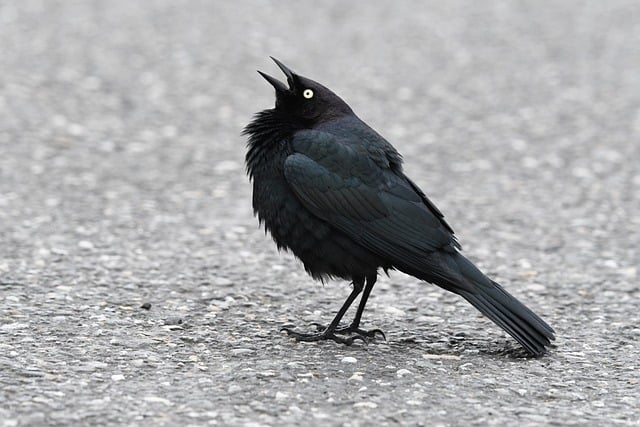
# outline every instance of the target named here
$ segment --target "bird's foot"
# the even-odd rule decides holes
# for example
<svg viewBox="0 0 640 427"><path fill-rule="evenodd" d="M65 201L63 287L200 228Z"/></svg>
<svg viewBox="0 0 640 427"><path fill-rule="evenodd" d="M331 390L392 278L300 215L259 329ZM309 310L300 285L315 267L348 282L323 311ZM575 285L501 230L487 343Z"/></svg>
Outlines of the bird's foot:
<svg viewBox="0 0 640 427"><path fill-rule="evenodd" d="M337 333L350 334L355 334L366 337L371 339L375 339L377 334L381 336L384 341L386 341L386 337L384 332L380 329L363 330L358 327L349 326L345 327L337 328L335 332Z"/></svg>
<svg viewBox="0 0 640 427"><path fill-rule="evenodd" d="M371 339L375 339L378 333L386 342L386 337L384 332L379 329L364 330L353 325L346 326L338 326L334 332L340 334L346 334L348 335L355 334L358 336L365 337ZM326 326L320 324L316 322L311 324L316 327L318 331L326 330Z"/></svg>
<svg viewBox="0 0 640 427"><path fill-rule="evenodd" d="M326 340L332 340L335 342L347 345L352 345L355 340L360 340L366 344L368 339L363 335L357 334L347 337L336 335L337 330L330 331L326 328L319 332L315 333L304 333L295 331L290 328L284 327L280 329L298 341L311 342Z"/></svg>

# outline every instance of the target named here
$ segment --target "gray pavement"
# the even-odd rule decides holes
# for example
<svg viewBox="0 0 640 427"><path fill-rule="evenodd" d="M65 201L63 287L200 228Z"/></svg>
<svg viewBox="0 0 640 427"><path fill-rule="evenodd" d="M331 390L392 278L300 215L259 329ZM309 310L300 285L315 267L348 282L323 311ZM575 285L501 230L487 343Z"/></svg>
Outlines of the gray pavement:
<svg viewBox="0 0 640 427"><path fill-rule="evenodd" d="M640 3L623 1L359 2L194 2L168 1L0 1L0 427L54 425L427 425L640 425L640 288L638 284L640 206ZM555 327L559 337L550 354L538 360L523 359L516 343L459 298L396 272L377 284L364 318L365 326L383 328L389 341L346 347L331 343L297 344L278 332L280 325L329 321L349 291L346 283L315 284L291 255L279 254L252 217L249 186L243 167L244 141L239 133L255 111L273 106L273 93L254 69L279 74L267 56L274 55L296 70L331 87L405 155L407 173L431 196L457 231L467 255Z"/></svg>

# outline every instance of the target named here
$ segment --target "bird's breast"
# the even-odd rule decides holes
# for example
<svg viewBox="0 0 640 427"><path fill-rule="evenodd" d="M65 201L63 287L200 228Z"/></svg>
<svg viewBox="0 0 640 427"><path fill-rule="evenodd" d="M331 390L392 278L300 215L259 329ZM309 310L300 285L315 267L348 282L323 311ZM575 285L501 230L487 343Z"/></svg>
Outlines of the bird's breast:
<svg viewBox="0 0 640 427"><path fill-rule="evenodd" d="M277 168L270 170L256 170L253 182L253 208L258 217L272 236L279 248L289 249L299 256L316 244L317 240L325 238L328 231L328 227L308 212L290 189L282 171Z"/></svg>
<svg viewBox="0 0 640 427"><path fill-rule="evenodd" d="M253 208L260 220L272 236L279 249L289 250L302 261L307 272L317 279L325 279L329 277L339 277L350 280L354 277L375 274L379 266L390 267L385 263L342 232L336 229L304 207L285 181L283 174L278 171L269 172L256 170L254 178Z"/></svg>

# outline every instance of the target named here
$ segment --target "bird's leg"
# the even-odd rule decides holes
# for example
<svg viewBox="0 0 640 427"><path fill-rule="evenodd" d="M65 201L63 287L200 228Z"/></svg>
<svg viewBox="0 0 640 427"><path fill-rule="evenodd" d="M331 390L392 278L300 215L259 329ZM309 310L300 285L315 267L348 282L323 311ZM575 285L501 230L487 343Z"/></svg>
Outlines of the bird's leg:
<svg viewBox="0 0 640 427"><path fill-rule="evenodd" d="M365 330L359 328L361 318L369 296L377 279L377 275L372 275L367 277L366 281L366 285L353 321L349 326L337 328L334 332L341 333L355 333L359 335L371 338L375 338L376 334L380 334L386 342L386 337L383 331L379 329Z"/></svg>
<svg viewBox="0 0 640 427"><path fill-rule="evenodd" d="M286 331L288 335L299 341L309 341L332 340L339 343L350 345L358 338L366 343L366 339L361 335L357 333L354 335L347 338L336 335L335 333L340 321L353 302L362 291L365 281L364 277L361 278L355 278L353 281L353 289L352 291L332 321L323 331L315 333L303 333L294 331L289 328L282 328L281 331Z"/></svg>

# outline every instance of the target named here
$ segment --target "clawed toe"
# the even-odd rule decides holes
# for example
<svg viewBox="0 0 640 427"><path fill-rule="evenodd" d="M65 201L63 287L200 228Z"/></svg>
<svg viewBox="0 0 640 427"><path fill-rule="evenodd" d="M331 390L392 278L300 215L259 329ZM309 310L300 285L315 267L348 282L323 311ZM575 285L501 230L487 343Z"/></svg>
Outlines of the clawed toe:
<svg viewBox="0 0 640 427"><path fill-rule="evenodd" d="M372 329L374 330L364 331L359 331L361 332L365 332L366 337L367 336L375 339L376 338L376 334L379 334L385 342L386 341L387 341L385 333L380 329Z"/></svg>
<svg viewBox="0 0 640 427"><path fill-rule="evenodd" d="M367 345L368 341L366 337L359 334L355 334L348 337L339 336L334 333L337 331L330 331L326 329L322 330L322 332L310 333L305 333L299 332L287 327L282 327L281 331L287 332L288 335L298 341L311 342L326 340L331 340L335 342L347 345L352 345L355 340L360 340ZM320 325L314 324L318 327Z"/></svg>
<svg viewBox="0 0 640 427"><path fill-rule="evenodd" d="M386 341L385 333L381 329L364 330L357 327L349 326L341 326L329 331L328 327L317 322L312 322L311 325L316 328L316 332L310 333L305 333L296 331L292 328L286 327L281 328L281 332L283 331L298 341L311 342L325 340L330 340L347 345L351 345L356 339L366 343L377 338L378 334ZM340 335L348 335L346 338Z"/></svg>
<svg viewBox="0 0 640 427"><path fill-rule="evenodd" d="M386 342L386 337L384 332L380 329L364 330L359 328L355 328L351 326L336 329L335 333L355 334L372 339L376 339L378 333Z"/></svg>

